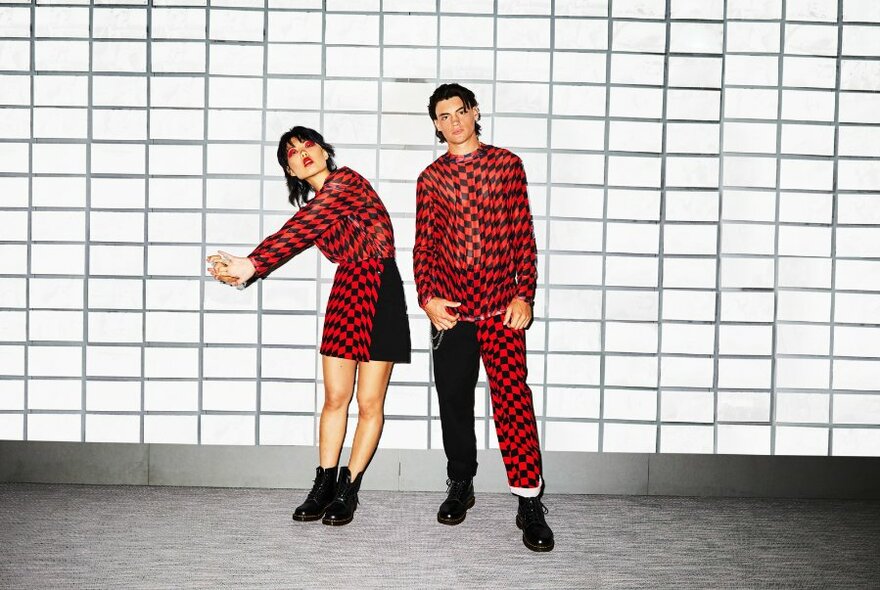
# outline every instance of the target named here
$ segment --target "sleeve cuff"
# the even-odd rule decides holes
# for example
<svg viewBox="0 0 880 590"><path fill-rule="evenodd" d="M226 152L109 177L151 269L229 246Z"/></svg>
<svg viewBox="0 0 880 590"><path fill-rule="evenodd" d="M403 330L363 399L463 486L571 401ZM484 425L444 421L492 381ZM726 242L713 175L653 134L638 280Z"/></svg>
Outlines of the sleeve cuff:
<svg viewBox="0 0 880 590"><path fill-rule="evenodd" d="M247 258L249 259L254 267L255 271L254 275L249 279L242 285L237 288L244 289L248 287L263 277L263 273L260 271L261 265L254 255L249 255Z"/></svg>

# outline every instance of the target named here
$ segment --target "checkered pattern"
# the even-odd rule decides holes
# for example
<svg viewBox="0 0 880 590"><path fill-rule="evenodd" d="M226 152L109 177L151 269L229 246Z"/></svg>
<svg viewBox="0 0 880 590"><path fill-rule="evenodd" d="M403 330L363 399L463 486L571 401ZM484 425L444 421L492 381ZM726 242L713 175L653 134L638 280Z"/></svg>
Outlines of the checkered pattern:
<svg viewBox="0 0 880 590"><path fill-rule="evenodd" d="M505 466L510 487L517 488L535 488L541 486L541 455L531 390L526 383L527 371L525 351L525 331L508 328L503 325L503 316L497 315L477 323L477 338L483 363L489 381L494 420L500 449Z"/></svg>
<svg viewBox="0 0 880 590"><path fill-rule="evenodd" d="M413 252L414 271L420 304L424 305L434 295L462 303L457 311L465 319L476 319L499 313L517 296L529 302L533 302L537 280L537 252L528 200L526 175L520 158L508 150L482 144L476 152L463 156L445 154L425 169L419 177L417 188L416 240Z"/></svg>
<svg viewBox="0 0 880 590"><path fill-rule="evenodd" d="M340 264L337 269L327 306L320 351L322 355L364 361L370 361L369 352L373 322L383 266L381 259L369 258L359 262Z"/></svg>
<svg viewBox="0 0 880 590"><path fill-rule="evenodd" d="M314 244L330 261L339 264L327 307L321 349L322 354L361 361L369 360L370 336L382 269L381 259L395 257L393 230L390 216L369 182L353 170L344 167L331 172L320 191L275 233L266 238L249 256L256 270L251 282L265 277L288 260Z"/></svg>

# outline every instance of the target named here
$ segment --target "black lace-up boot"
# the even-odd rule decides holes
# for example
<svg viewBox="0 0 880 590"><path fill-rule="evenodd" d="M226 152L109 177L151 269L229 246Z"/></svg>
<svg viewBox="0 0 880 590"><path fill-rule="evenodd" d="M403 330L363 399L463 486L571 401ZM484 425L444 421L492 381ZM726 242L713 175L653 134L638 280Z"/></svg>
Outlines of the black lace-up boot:
<svg viewBox="0 0 880 590"><path fill-rule="evenodd" d="M446 500L442 503L438 511L437 518L438 522L449 525L457 525L464 521L467 512L475 503L473 483L473 479L461 480L454 480L450 479L446 481L448 486Z"/></svg>
<svg viewBox="0 0 880 590"><path fill-rule="evenodd" d="M552 531L546 522L544 516L548 511L541 501L539 497L519 497L519 507L515 525L523 531L523 542L526 547L537 552L551 551L554 546L554 537Z"/></svg>
<svg viewBox="0 0 880 590"><path fill-rule="evenodd" d="M322 518L327 507L332 501L336 492L336 482L338 469L335 467L325 469L320 466L316 468L316 476L312 488L303 504L296 508L292 516L293 519L299 521L314 521Z"/></svg>
<svg viewBox="0 0 880 590"><path fill-rule="evenodd" d="M361 483L363 472L359 473L353 482L351 479L351 471L346 467L340 468L340 474L335 497L326 510L322 522L326 525L344 525L350 523L358 504L358 493Z"/></svg>

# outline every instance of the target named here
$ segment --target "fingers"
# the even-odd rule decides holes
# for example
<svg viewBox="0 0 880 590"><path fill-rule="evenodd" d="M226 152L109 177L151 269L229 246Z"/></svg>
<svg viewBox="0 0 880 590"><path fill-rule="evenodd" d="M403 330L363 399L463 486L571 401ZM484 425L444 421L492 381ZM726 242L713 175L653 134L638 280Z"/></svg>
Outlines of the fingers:
<svg viewBox="0 0 880 590"><path fill-rule="evenodd" d="M438 329L443 330L448 330L454 328L457 322L457 319L450 319L442 318L438 317L438 318L431 320Z"/></svg>
<svg viewBox="0 0 880 590"><path fill-rule="evenodd" d="M232 262L231 255L223 251L218 251L218 253L210 255L205 260L211 264L207 271L210 275L217 280L231 286L240 286L242 283L240 277L229 273L229 264Z"/></svg>
<svg viewBox="0 0 880 590"><path fill-rule="evenodd" d="M525 312L515 310L509 307L505 314L504 325L509 328L517 330L521 330L527 327L532 318L530 313L523 313Z"/></svg>
<svg viewBox="0 0 880 590"><path fill-rule="evenodd" d="M450 321L457 321L458 315L449 314L446 303L453 303L440 298L433 298L426 307L425 310L431 318L441 318Z"/></svg>
<svg viewBox="0 0 880 590"><path fill-rule="evenodd" d="M437 330L447 330L453 328L457 322L457 317L449 316L448 314L428 313L429 319Z"/></svg>
<svg viewBox="0 0 880 590"><path fill-rule="evenodd" d="M228 273L225 265L216 263L213 266L208 268L207 271L213 278L228 285L235 286L240 286L241 282L239 277Z"/></svg>
<svg viewBox="0 0 880 590"><path fill-rule="evenodd" d="M437 330L448 330L454 328L458 321L459 315L450 313L448 308L454 308L460 306L460 302L449 300L438 297L433 297L427 303L424 308L425 311L433 325Z"/></svg>

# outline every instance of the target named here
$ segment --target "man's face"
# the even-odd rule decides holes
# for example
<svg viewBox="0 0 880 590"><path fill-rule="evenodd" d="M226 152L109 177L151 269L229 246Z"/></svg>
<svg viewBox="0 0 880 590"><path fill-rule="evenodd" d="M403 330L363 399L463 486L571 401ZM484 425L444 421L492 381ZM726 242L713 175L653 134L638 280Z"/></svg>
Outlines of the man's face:
<svg viewBox="0 0 880 590"><path fill-rule="evenodd" d="M461 98L457 97L452 98L438 102L435 108L436 120L434 121L436 129L442 133L448 144L453 145L463 144L471 140L475 133L475 126L479 116L479 111L478 107L467 110Z"/></svg>

